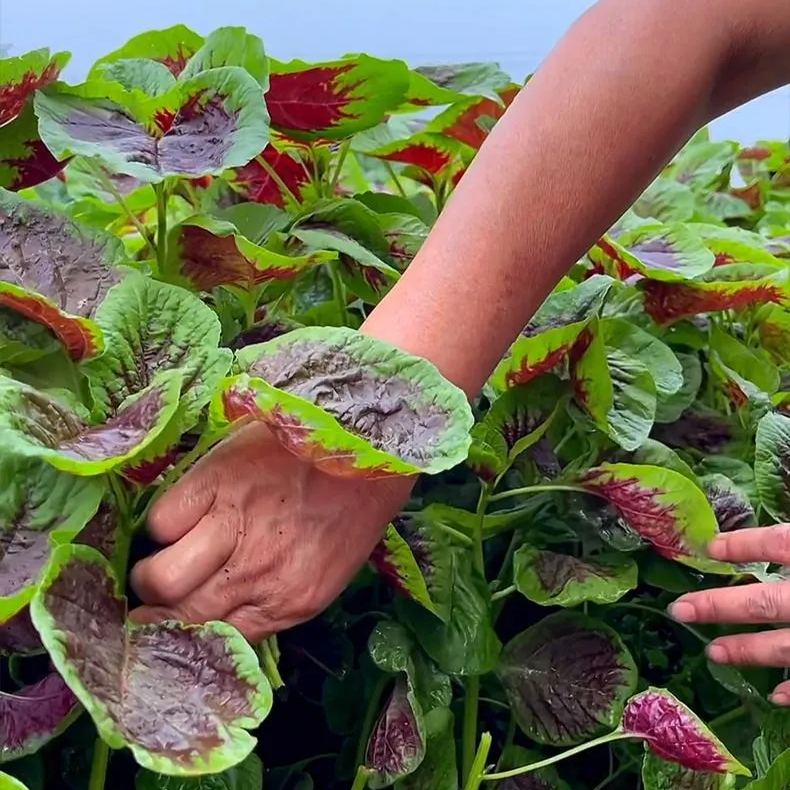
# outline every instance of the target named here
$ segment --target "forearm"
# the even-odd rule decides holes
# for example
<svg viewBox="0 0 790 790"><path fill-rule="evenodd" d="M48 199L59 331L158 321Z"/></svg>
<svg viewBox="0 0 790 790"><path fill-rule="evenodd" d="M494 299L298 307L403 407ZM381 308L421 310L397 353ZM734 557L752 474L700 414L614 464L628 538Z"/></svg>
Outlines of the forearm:
<svg viewBox="0 0 790 790"><path fill-rule="evenodd" d="M362 330L433 361L452 380L472 395L476 393L513 339L559 279L632 202L695 129L733 104L770 88L779 77L772 64L744 82L736 67L738 53L732 28L701 12L706 3L669 3L664 0L647 0L637 3L613 0L598 5L579 21L522 92L488 138L407 273L367 320Z"/></svg>

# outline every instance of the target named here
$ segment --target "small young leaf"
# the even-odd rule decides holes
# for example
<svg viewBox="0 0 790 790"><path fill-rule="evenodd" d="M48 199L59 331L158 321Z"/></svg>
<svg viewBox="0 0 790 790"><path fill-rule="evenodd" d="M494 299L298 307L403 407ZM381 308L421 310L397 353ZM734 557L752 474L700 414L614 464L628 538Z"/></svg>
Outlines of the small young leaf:
<svg viewBox="0 0 790 790"><path fill-rule="evenodd" d="M172 621L151 625L137 625L126 622L126 601L119 593L109 563L96 551L84 546L59 546L31 605L32 617L52 660L93 719L101 736L113 748L129 747L142 767L172 775L189 775L220 772L244 760L256 742L246 731L259 725L271 708L271 692L254 652L237 631L224 623L214 622L203 625L184 625Z"/></svg>
<svg viewBox="0 0 790 790"><path fill-rule="evenodd" d="M695 714L665 689L649 688L629 700L623 713L622 728L624 732L645 738L647 748L663 759L677 763L693 771L723 773L750 776L749 770L734 758L719 740Z"/></svg>
<svg viewBox="0 0 790 790"><path fill-rule="evenodd" d="M573 612L562 612L547 617L518 635L506 645L497 671L506 691L519 726L534 741L552 745L578 744L614 727L619 720L626 700L635 691L637 674L633 660L617 634L606 625Z"/></svg>
<svg viewBox="0 0 790 790"><path fill-rule="evenodd" d="M650 751L646 751L642 767L642 781L644 790L729 790L735 787L735 777L727 773L713 773L705 771L696 771L685 767L677 763L665 760Z"/></svg>
<svg viewBox="0 0 790 790"><path fill-rule="evenodd" d="M617 601L628 591L635 588L637 583L637 567L634 561L620 554L598 556L586 559L579 559L572 556L539 549L525 544L518 549L514 556L514 578L517 590L530 600L541 605L571 607L586 601L603 604Z"/></svg>
<svg viewBox="0 0 790 790"><path fill-rule="evenodd" d="M52 672L39 681L11 693L3 693L0 697L0 762L7 762L35 752L62 732L79 714L79 701L57 672Z"/></svg>
<svg viewBox="0 0 790 790"><path fill-rule="evenodd" d="M790 417L776 412L765 414L758 424L755 442L755 480L761 503L772 517L781 522L790 521L790 488L788 484L788 474L790 470Z"/></svg>
<svg viewBox="0 0 790 790"><path fill-rule="evenodd" d="M251 416L268 422L284 446L299 456L311 459L330 474L369 476L439 472L463 461L468 450L472 416L464 394L440 376L439 372L429 363L350 329L307 328L292 331L265 344L246 347L237 353L238 362L253 378L243 376L229 380L212 407L217 424Z"/></svg>
<svg viewBox="0 0 790 790"><path fill-rule="evenodd" d="M220 773L196 777L169 776L152 772L146 769L140 769L135 780L135 790L263 790L263 767L260 758L253 752L239 764Z"/></svg>
<svg viewBox="0 0 790 790"><path fill-rule="evenodd" d="M752 782L745 786L744 790L785 790L790 784L790 749L786 749L776 760L770 767L764 776Z"/></svg>
<svg viewBox="0 0 790 790"><path fill-rule="evenodd" d="M230 66L242 68L254 77L264 91L269 87L269 65L261 38L247 32L244 27L223 27L215 30L206 38L204 43L191 57L180 76L185 79L195 76L202 71Z"/></svg>
<svg viewBox="0 0 790 790"><path fill-rule="evenodd" d="M98 305L110 287L118 281L120 275L110 267L124 262L125 256L121 242L108 234L75 223L65 216L0 189L0 305L10 309L49 328L61 341L73 359L80 360L100 354L103 342L92 318Z"/></svg>

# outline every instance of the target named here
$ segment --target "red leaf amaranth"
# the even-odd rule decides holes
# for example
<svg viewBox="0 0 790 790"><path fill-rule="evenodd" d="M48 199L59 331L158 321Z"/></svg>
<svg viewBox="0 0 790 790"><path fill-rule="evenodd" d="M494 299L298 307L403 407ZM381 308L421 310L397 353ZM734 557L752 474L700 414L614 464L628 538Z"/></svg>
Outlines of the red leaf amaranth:
<svg viewBox="0 0 790 790"><path fill-rule="evenodd" d="M10 84L0 84L0 125L7 123L18 115L22 110L29 96L39 89L55 81L60 73L60 65L54 62L48 65L40 74L33 69L23 75L20 81Z"/></svg>
<svg viewBox="0 0 790 790"><path fill-rule="evenodd" d="M270 87L265 97L273 126L305 132L316 132L331 128L343 120L358 117L347 111L347 107L353 100L352 92L358 85L338 85L340 77L355 67L353 63L336 66L318 66L297 72L270 75Z"/></svg>
<svg viewBox="0 0 790 790"><path fill-rule="evenodd" d="M582 485L593 493L600 495L614 505L632 529L645 539L652 543L660 554L670 559L689 553L677 528L677 520L672 506L660 503L657 497L663 493L663 490L644 487L636 477L620 479L605 471L593 469L581 478Z"/></svg>
<svg viewBox="0 0 790 790"><path fill-rule="evenodd" d="M580 333L576 340L573 344L569 351L570 373L571 382L575 397L578 403L582 404L586 404L588 399L586 387L584 381L575 374L576 367L581 360L593 341L593 333L588 329L584 329Z"/></svg>
<svg viewBox="0 0 790 790"><path fill-rule="evenodd" d="M16 170L17 175L10 187L11 191L16 191L35 186L47 180L60 173L66 166L68 159L60 161L55 158L41 140L32 140L27 144L28 154L25 158L7 159L4 164L10 168Z"/></svg>
<svg viewBox="0 0 790 790"><path fill-rule="evenodd" d="M520 367L514 371L509 371L506 375L507 386L512 387L525 384L537 377L551 370L563 360L565 356L571 348L571 344L564 344L559 347L550 353L542 360L530 363L525 359Z"/></svg>
<svg viewBox="0 0 790 790"><path fill-rule="evenodd" d="M272 204L281 208L285 208L285 198L280 187L260 162L261 159L272 168L280 179L295 197L300 198L302 190L310 181L311 177L303 164L285 151L279 151L270 144L261 154L246 165L236 170L235 184L241 188L247 199L254 202Z"/></svg>
<svg viewBox="0 0 790 790"><path fill-rule="evenodd" d="M417 166L430 173L436 175L448 165L452 158L452 154L448 151L421 142L407 145L400 149L387 154L379 154L376 158Z"/></svg>
<svg viewBox="0 0 790 790"><path fill-rule="evenodd" d="M520 87L514 87L504 91L500 94L505 106L487 98L480 99L463 111L452 125L443 130L443 133L460 141L476 149L480 147L489 134L476 121L481 118L487 117L497 120L501 117L519 92Z"/></svg>
<svg viewBox="0 0 790 790"><path fill-rule="evenodd" d="M624 710L623 729L627 732L637 734L645 738L650 749L664 759L678 763L692 770L719 773L726 773L730 767L729 761L717 748L710 735L703 732L694 717L672 697L660 692L648 690L631 699Z"/></svg>
<svg viewBox="0 0 790 790"><path fill-rule="evenodd" d="M626 280L634 275L639 275L639 272L635 269L624 259L619 251L610 243L604 238L600 238L596 245L602 252L614 262L616 270L615 275L619 280Z"/></svg>

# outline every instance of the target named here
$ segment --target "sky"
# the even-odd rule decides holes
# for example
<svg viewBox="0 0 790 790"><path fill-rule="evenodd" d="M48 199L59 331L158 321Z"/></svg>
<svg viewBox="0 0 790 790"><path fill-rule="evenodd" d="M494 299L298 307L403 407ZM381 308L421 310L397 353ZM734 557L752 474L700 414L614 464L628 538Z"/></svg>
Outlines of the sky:
<svg viewBox="0 0 790 790"><path fill-rule="evenodd" d="M0 0L0 42L11 55L46 46L54 50L70 50L75 54L65 78L78 82L94 60L145 29L166 27L181 22L204 34L222 25L243 25L263 38L269 53L281 59L300 58L306 60L330 59L348 52L364 51L376 56L401 58L414 65L470 61L496 61L518 81L537 66L575 19L594 2L590 0L488 0L483 9L480 0L302 0L298 3L275 0L136 0L123 4L99 0ZM752 142L758 139L790 137L790 86L751 102L714 122L710 130L715 138Z"/></svg>

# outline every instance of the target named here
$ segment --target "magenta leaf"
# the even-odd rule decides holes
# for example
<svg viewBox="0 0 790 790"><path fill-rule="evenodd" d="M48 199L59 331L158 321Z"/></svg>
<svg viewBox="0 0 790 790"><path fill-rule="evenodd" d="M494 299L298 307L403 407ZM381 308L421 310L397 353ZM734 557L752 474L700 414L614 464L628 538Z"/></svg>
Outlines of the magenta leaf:
<svg viewBox="0 0 790 790"><path fill-rule="evenodd" d="M503 650L498 672L519 725L530 738L540 743L558 745L579 743L614 727L619 720L626 700L636 687L637 671L632 658L616 633L604 624L573 612L563 612L545 618L515 637Z"/></svg>
<svg viewBox="0 0 790 790"><path fill-rule="evenodd" d="M623 711L622 726L623 731L645 739L647 748L662 758L679 764L692 770L719 773L729 773L750 776L749 770L739 762L693 712L665 689L651 688L631 698Z"/></svg>

